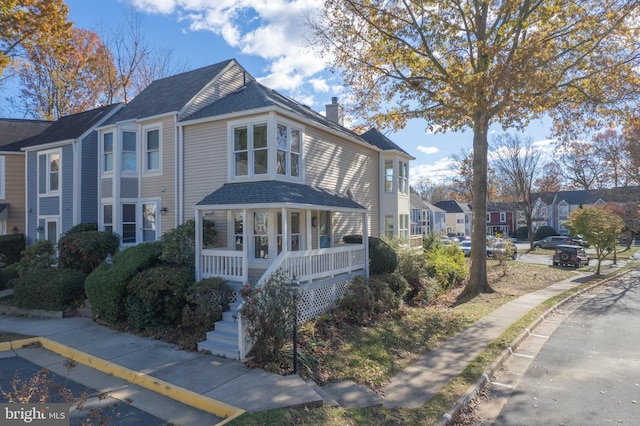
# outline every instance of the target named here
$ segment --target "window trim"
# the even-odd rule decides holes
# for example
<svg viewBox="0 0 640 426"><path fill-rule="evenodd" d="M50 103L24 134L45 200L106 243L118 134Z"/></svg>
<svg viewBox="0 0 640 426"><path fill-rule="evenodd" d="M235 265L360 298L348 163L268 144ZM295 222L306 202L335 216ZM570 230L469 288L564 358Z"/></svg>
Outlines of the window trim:
<svg viewBox="0 0 640 426"><path fill-rule="evenodd" d="M507 220L507 216L506 212L500 212L500 221L501 223L505 223Z"/></svg>
<svg viewBox="0 0 640 426"><path fill-rule="evenodd" d="M143 157L142 166L144 175L161 175L163 171L163 160L162 127L159 123L154 125L144 126L142 129L142 145L143 143L142 152ZM149 152L148 143L148 134L154 131L158 131L158 146L157 150L158 154L158 168L149 169L149 165L148 156Z"/></svg>
<svg viewBox="0 0 640 426"><path fill-rule="evenodd" d="M118 148L119 157L118 159L120 168L119 171L121 175L138 175L139 169L138 170L140 152L139 147L139 142L138 138L139 132L136 130L124 128L119 130L120 139L120 143L118 144L119 150ZM135 135L135 168L132 170L124 168L125 155L124 144L124 133L131 133ZM133 151L125 151L129 153Z"/></svg>
<svg viewBox="0 0 640 426"><path fill-rule="evenodd" d="M409 181L409 166L408 162L404 161L399 161L399 187L398 189L399 193L404 195L408 194L409 190L408 179Z"/></svg>
<svg viewBox="0 0 640 426"><path fill-rule="evenodd" d="M383 159L383 193L393 193L395 189L394 177L395 171L395 165L393 159ZM392 172L389 176L389 169ZM391 167L388 167L388 163L390 163Z"/></svg>
<svg viewBox="0 0 640 426"><path fill-rule="evenodd" d="M37 192L38 196L57 196L61 194L62 178L62 149L52 149L54 150L41 151L37 152ZM57 175L58 173L58 184L56 190L51 190L51 156L57 155L59 160ZM41 179L40 160L41 157L45 157L45 187L44 192L40 192L40 183Z"/></svg>
<svg viewBox="0 0 640 426"><path fill-rule="evenodd" d="M114 130L109 131L101 133L100 142L100 170L103 175L109 175L113 174L114 170L115 158L115 152L114 154L115 148L115 141ZM105 136L111 134L111 169L107 170L105 167L105 158L106 154L105 149Z"/></svg>

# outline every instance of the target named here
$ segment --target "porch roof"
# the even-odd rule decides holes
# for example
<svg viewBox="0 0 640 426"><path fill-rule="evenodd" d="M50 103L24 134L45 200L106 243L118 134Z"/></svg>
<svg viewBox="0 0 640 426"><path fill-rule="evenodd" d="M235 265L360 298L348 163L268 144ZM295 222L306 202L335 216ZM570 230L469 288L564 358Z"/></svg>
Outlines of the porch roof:
<svg viewBox="0 0 640 426"><path fill-rule="evenodd" d="M321 188L290 182L269 180L267 181L258 181L234 183L227 183L196 204L196 209L204 209L208 207L216 207L221 208L227 206L231 208L244 207L281 207L288 206L311 207L323 207L340 210L362 211L367 209L346 196Z"/></svg>

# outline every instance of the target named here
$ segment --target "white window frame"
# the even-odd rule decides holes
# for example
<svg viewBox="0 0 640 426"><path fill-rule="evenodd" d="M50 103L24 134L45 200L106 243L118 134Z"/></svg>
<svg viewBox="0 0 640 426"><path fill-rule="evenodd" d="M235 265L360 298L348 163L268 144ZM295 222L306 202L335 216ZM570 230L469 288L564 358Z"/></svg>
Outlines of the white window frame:
<svg viewBox="0 0 640 426"><path fill-rule="evenodd" d="M409 167L407 162L401 161L399 163L399 193L404 194L408 194L408 179Z"/></svg>
<svg viewBox="0 0 640 426"><path fill-rule="evenodd" d="M395 235L395 219L394 215L385 215L384 218L384 235L392 239Z"/></svg>
<svg viewBox="0 0 640 426"><path fill-rule="evenodd" d="M386 193L394 193L394 161L389 159L383 159L383 191ZM388 163L390 163L391 167L388 167ZM389 173L390 170L390 175Z"/></svg>
<svg viewBox="0 0 640 426"><path fill-rule="evenodd" d="M270 161L270 147L272 143L269 139L270 130L268 117L261 117L250 121L241 121L229 123L229 127L228 134L230 146L231 160L230 174L232 179L261 178L270 175L272 168ZM266 151L267 153L267 169L266 173L262 173L256 174L255 169L255 156L256 150L254 147L254 127L266 125L267 141ZM247 136L246 149L236 151L235 138L236 129L245 128ZM246 174L237 174L236 154L246 152L247 159L246 170ZM257 150L262 151L263 147Z"/></svg>
<svg viewBox="0 0 640 426"><path fill-rule="evenodd" d="M0 156L0 199L5 199L6 197L6 191L5 193L6 185L6 157L4 156Z"/></svg>
<svg viewBox="0 0 640 426"><path fill-rule="evenodd" d="M120 137L119 150L118 149L119 155L120 169L120 173L125 174L131 174L136 175L138 174L139 160L140 151L139 134L136 130L130 129L121 129L119 132ZM125 151L124 140L124 133L131 133L135 135L135 166L133 170L124 168L125 162L125 152L129 153L133 151Z"/></svg>
<svg viewBox="0 0 640 426"><path fill-rule="evenodd" d="M161 222L160 199L146 199L140 201L139 206L140 221L139 226L140 233L137 238L137 241L142 242L148 242L157 241L160 235ZM151 228L145 228L144 220L145 206L148 205L155 205L155 224L154 222L155 229ZM152 240L150 239L145 239L145 231L155 231L155 234Z"/></svg>
<svg viewBox="0 0 640 426"><path fill-rule="evenodd" d="M37 153L37 190L38 196L52 196L61 194L62 178L62 149L54 149L56 150L43 151ZM58 173L57 189L53 190L51 188L51 157L57 155L59 160L57 175ZM40 180L41 178L40 161L41 156L46 158L45 183L45 188L44 192L40 192Z"/></svg>
<svg viewBox="0 0 640 426"><path fill-rule="evenodd" d="M137 244L140 242L139 233L139 229L138 216L140 205L137 200L122 200L118 205L119 210L118 214L119 220L118 226L119 230L119 234L121 237L123 246L128 246ZM125 223L124 218L124 213L123 209L125 205L131 205L135 206L134 218L134 222L128 221ZM129 241L125 242L124 228L125 224L130 226L132 223L135 227L134 238L135 238L133 242Z"/></svg>
<svg viewBox="0 0 640 426"><path fill-rule="evenodd" d="M114 208L114 204L111 202L107 202L109 203L105 203L101 204L101 213L100 211L102 223L101 224L101 230L107 232L113 232L114 226L114 219L115 215ZM110 206L111 210L111 220L110 222L106 222L105 213L105 208ZM111 227L109 228L111 229L107 229L107 226Z"/></svg>
<svg viewBox="0 0 640 426"><path fill-rule="evenodd" d="M155 125L151 126L146 126L142 128L143 146L143 174L148 175L158 175L162 174L163 157L162 142L162 127L159 125ZM148 145L148 133L158 131L158 146L157 150L158 156L158 168L151 168L148 160L150 151Z"/></svg>
<svg viewBox="0 0 640 426"><path fill-rule="evenodd" d="M101 133L100 147L101 157L101 162L100 166L102 174L112 174L115 163L115 157L114 153L116 144L115 141L115 135L113 130L111 131ZM111 135L111 151L109 155L111 156L111 167L108 171L106 168L106 160L107 154L105 150L105 135Z"/></svg>
<svg viewBox="0 0 640 426"><path fill-rule="evenodd" d="M500 221L501 223L505 223L506 221L506 212L500 212Z"/></svg>
<svg viewBox="0 0 640 426"><path fill-rule="evenodd" d="M486 214L486 221L487 223L491 222L491 214L492 213L488 212Z"/></svg>
<svg viewBox="0 0 640 426"><path fill-rule="evenodd" d="M302 147L303 133L300 128L285 121L278 120L276 124L275 152L276 158L276 168L275 173L279 176L284 176L296 179L299 179L301 175L302 159ZM284 152L286 164L284 173L280 173L278 170L278 155L279 151ZM293 136L294 132L298 134L298 152L293 152ZM281 146L280 143L281 127L285 129L286 141L286 146ZM293 157L298 157L298 162L297 175L292 174Z"/></svg>

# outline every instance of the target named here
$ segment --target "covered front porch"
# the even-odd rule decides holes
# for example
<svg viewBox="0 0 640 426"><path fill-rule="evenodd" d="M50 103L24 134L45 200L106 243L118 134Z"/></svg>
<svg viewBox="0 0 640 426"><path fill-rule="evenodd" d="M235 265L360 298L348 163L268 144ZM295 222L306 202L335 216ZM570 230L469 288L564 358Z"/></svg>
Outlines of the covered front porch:
<svg viewBox="0 0 640 426"><path fill-rule="evenodd" d="M196 207L196 272L198 280L209 277L221 277L233 284L253 283L258 284L262 278L280 269L291 277L295 276L301 284L322 281L358 271L368 274L367 248L368 234L368 213L366 209L349 198L305 185L275 181L227 184L205 198ZM217 234L215 245L203 247L202 228L203 221L214 221ZM363 244L342 244L342 237L348 234L358 234L363 236Z"/></svg>

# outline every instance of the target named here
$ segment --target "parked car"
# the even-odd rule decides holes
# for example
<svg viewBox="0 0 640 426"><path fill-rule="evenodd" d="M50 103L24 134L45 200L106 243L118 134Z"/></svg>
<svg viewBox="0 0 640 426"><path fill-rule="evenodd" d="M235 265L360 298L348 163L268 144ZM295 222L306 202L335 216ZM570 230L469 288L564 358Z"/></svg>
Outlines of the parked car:
<svg viewBox="0 0 640 426"><path fill-rule="evenodd" d="M534 249L543 248L548 249L552 249L561 244L572 244L573 240L570 236L563 236L557 235L559 236L550 236L538 241L534 241L533 246Z"/></svg>
<svg viewBox="0 0 640 426"><path fill-rule="evenodd" d="M462 251L465 257L470 257L471 249L471 241L469 241L465 240L460 243L460 248Z"/></svg>
<svg viewBox="0 0 640 426"><path fill-rule="evenodd" d="M581 235L571 236L573 244L582 246L582 247L586 248L590 247L590 242L589 244L586 240L585 241Z"/></svg>
<svg viewBox="0 0 640 426"><path fill-rule="evenodd" d="M572 245L563 244L556 246L554 255L553 256L553 266L575 266L576 268L588 265L590 260L583 247L578 245Z"/></svg>
<svg viewBox="0 0 640 426"><path fill-rule="evenodd" d="M487 257L495 259L500 257L516 259L517 257L517 247L509 240L502 240L489 245L488 245L486 249L487 253Z"/></svg>

